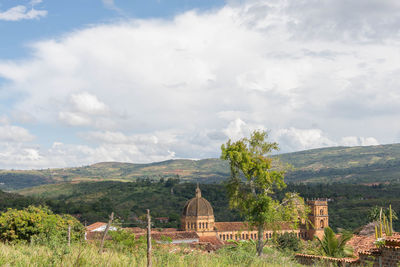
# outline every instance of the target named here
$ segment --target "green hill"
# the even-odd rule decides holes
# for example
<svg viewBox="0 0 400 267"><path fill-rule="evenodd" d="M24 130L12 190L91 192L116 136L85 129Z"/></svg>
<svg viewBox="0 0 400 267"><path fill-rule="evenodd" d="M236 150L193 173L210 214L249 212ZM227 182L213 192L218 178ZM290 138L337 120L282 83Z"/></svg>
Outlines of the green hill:
<svg viewBox="0 0 400 267"><path fill-rule="evenodd" d="M198 181L202 183L217 183L229 177L229 168L227 163L218 159L189 160L185 159L180 159L146 164L141 164L110 162L98 163L88 166L68 168L48 169L28 171L12 171L6 170L0 171L0 183L3 189L9 190L18 189L52 183L69 182L96 181L132 181L148 178L154 180L179 176L182 181ZM369 184L391 182L400 182L400 144L358 147L335 147L316 149L277 155L283 163L289 163L294 167L286 174L286 181L291 182L322 183L335 182Z"/></svg>

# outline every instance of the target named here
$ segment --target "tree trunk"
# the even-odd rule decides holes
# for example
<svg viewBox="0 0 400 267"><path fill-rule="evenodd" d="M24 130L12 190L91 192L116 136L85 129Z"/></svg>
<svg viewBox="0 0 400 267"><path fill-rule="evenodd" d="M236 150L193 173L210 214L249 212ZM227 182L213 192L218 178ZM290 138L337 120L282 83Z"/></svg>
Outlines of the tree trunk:
<svg viewBox="0 0 400 267"><path fill-rule="evenodd" d="M259 256L262 256L264 244L263 237L264 233L264 229L263 225L259 226L258 227L258 240L256 248L257 252L258 257Z"/></svg>

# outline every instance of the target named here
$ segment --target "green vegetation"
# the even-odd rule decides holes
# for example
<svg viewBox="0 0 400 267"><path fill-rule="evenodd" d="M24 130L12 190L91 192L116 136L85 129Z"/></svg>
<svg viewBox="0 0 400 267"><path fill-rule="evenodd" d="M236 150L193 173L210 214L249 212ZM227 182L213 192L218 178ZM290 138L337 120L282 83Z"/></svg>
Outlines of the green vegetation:
<svg viewBox="0 0 400 267"><path fill-rule="evenodd" d="M136 239L135 235L124 230L110 231L111 240L107 240L103 251L99 255L99 240L88 242L83 240L82 226L75 219L68 216L54 214L47 208L30 206L22 210L10 210L2 214L0 218L0 235L2 239L0 243L0 266L146 266L146 238L142 237ZM283 253L271 248L264 250L269 257L263 258L254 257L255 249L254 242L243 242L237 246L227 246L214 253L209 253L188 245L169 245L153 243L152 258L154 266L283 266L301 266L293 261L293 255ZM72 242L68 244L65 226L73 224L73 231Z"/></svg>
<svg viewBox="0 0 400 267"><path fill-rule="evenodd" d="M204 159L202 160L175 160L146 164L141 164L110 162L99 163L88 166L69 168L50 169L23 171L0 171L0 184L4 190L15 190L45 184L67 182L98 181L135 181L139 179L148 179L156 180L180 177L181 181L208 183L219 183L227 179L230 174L229 163L219 159ZM285 175L286 182L328 183L337 182L343 183L366 184L392 182L400 182L400 144L357 147L335 147L309 150L278 155L282 163L290 163L294 168Z"/></svg>
<svg viewBox="0 0 400 267"><path fill-rule="evenodd" d="M195 183L182 183L178 184L168 180L163 182L140 181L136 182L90 182L75 184L45 185L45 191L42 186L24 191L25 196L0 192L0 210L6 210L6 206L19 208L34 204L48 205L51 209L58 213L66 213L75 215L83 222L92 223L96 221L107 221L111 211L115 212L117 218L121 219L125 226L140 225L134 218L139 218L145 214L147 208L151 210L153 217L169 217L171 221L167 224L156 223L155 227L177 227L182 209L186 201L194 197ZM383 184L371 186L348 184L293 184L289 183L283 191L276 194L277 199L283 199L286 192L298 192L304 199L319 198L329 198L329 224L336 232L339 228L353 230L370 222L368 215L373 206L386 207L391 204L393 211L399 213L400 209L400 184ZM225 187L223 184L201 184L202 196L210 201L214 209L216 221L240 221L244 220L236 210L230 210ZM394 230L400 231L400 220L393 221Z"/></svg>
<svg viewBox="0 0 400 267"><path fill-rule="evenodd" d="M146 257L145 250L138 249L133 252L120 251L108 246L102 254L98 254L98 248L97 244L90 244L85 243L81 244L73 244L70 248L61 246L59 249L55 250L48 246L40 245L19 244L9 245L0 243L0 266L7 266L91 266L111 266L115 267L126 266L146 266ZM233 250L226 248L220 250L214 253L205 253L201 251L191 249L185 246L178 246L166 247L158 246L153 253L153 266L172 267L183 267L234 266L243 266L256 267L254 266L276 267L283 266L292 267L303 266L294 262L292 256L283 253L271 248L266 248L264 252L265 258L254 257L254 249L249 251L243 249L237 250Z"/></svg>
<svg viewBox="0 0 400 267"><path fill-rule="evenodd" d="M301 241L295 233L291 233L285 232L286 233L277 236L276 241L277 247L282 250L287 250L294 251L296 252L300 250L302 246L301 245Z"/></svg>
<svg viewBox="0 0 400 267"><path fill-rule="evenodd" d="M62 215L54 214L49 208L30 206L22 210L10 209L0 214L0 241L13 242L24 241L29 242L33 241L36 243L48 243L55 240L67 240L68 227L71 226L71 241L78 241L83 239L84 231L83 225L75 218L70 215Z"/></svg>
<svg viewBox="0 0 400 267"><path fill-rule="evenodd" d="M321 255L324 256L339 258L346 257L351 257L353 254L351 247L346 246L346 243L352 238L352 234L348 232L343 232L338 238L330 227L326 227L324 230L324 236L322 240L316 237L320 245L319 250Z"/></svg>
<svg viewBox="0 0 400 267"><path fill-rule="evenodd" d="M229 141L221 147L222 152L221 159L228 160L230 167L231 175L226 185L228 194L230 206L238 209L250 225L255 226L258 231L257 254L261 257L265 243L263 240L265 227L273 228L279 225L277 222L292 222L294 227L300 219L305 219L308 213L304 204L304 200L295 193L286 193L285 198L281 201L272 197L274 193L283 189L286 185L284 182L284 171L274 166L274 162L270 155L271 152L278 150L278 144L267 142L268 134L264 131L254 131L249 138L243 138L235 142Z"/></svg>

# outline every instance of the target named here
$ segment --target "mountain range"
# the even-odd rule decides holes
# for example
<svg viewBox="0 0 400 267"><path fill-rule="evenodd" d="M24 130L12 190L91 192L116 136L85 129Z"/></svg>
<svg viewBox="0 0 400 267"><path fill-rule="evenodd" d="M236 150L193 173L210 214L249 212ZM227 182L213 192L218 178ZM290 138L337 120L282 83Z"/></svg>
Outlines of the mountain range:
<svg viewBox="0 0 400 267"><path fill-rule="evenodd" d="M0 180L1 188L5 190L16 190L39 185L59 183L76 183L86 181L134 181L138 179L148 179L155 180L173 178L178 178L182 181L194 181L202 183L219 183L229 177L229 167L227 162L215 158L198 160L177 159L145 164L110 162L97 163L92 165L79 167L32 170L0 170ZM371 184L395 182L400 182L400 144L389 144L387 145L348 147L334 147L315 149L275 155L282 163L291 165L285 176L285 182L302 183L338 183Z"/></svg>

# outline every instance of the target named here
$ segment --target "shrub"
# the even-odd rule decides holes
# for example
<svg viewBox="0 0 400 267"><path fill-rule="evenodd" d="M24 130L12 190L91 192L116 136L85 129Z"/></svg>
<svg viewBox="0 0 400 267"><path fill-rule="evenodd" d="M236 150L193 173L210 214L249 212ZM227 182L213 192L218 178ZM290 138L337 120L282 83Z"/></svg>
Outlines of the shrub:
<svg viewBox="0 0 400 267"><path fill-rule="evenodd" d="M295 233L287 233L287 232L279 236L276 238L276 244L279 249L284 250L286 249L294 251L299 251L301 248L301 242L300 240Z"/></svg>
<svg viewBox="0 0 400 267"><path fill-rule="evenodd" d="M145 248L147 243L145 235L138 238L132 233L128 231L121 229L116 230L118 231L110 231L107 233L111 236L111 240L107 241L106 247L111 247L120 251L130 251L134 250L143 249Z"/></svg>
<svg viewBox="0 0 400 267"><path fill-rule="evenodd" d="M84 227L78 220L70 215L60 215L54 214L51 210L46 207L38 206L40 207L30 206L22 210L10 209L0 215L0 240L7 242L27 241L28 242L42 243L57 240L67 241L68 226L71 225L71 241L82 240L84 235Z"/></svg>

